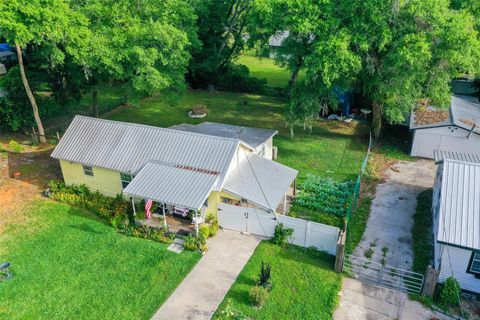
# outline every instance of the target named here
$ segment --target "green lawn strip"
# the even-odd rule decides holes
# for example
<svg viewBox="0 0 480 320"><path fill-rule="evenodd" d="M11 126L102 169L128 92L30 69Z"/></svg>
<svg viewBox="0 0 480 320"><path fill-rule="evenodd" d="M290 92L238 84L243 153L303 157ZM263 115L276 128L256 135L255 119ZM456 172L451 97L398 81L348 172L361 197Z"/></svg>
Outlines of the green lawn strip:
<svg viewBox="0 0 480 320"><path fill-rule="evenodd" d="M6 235L0 237L1 244L9 249L0 251L0 261L11 261L15 279L0 283L0 318L11 319L147 319L155 312L180 283L200 258L199 254L191 252L177 254L167 251L164 244L126 236L119 234L111 227L85 211L49 201L40 201L30 209L30 215L35 217L33 224L9 228Z"/></svg>
<svg viewBox="0 0 480 320"><path fill-rule="evenodd" d="M329 213L327 213L307 208L297 205L293 205L290 209L289 216L292 216L298 218L312 221L337 227L342 229L344 225L344 220L342 217Z"/></svg>
<svg viewBox="0 0 480 320"><path fill-rule="evenodd" d="M345 249L346 253L352 253L361 240L365 231L367 223L370 213L371 204L373 199L369 196L364 195L364 196L360 198L358 205L356 209L353 213L350 219L348 226L346 241Z"/></svg>
<svg viewBox="0 0 480 320"><path fill-rule="evenodd" d="M338 302L338 294L341 287L341 275L333 272L334 257L311 249L306 249L291 245L284 249L264 240L257 248L247 264L242 271L217 310L214 318L219 319L223 318L222 313L229 299L233 308L254 319L331 319ZM256 284L262 261L271 263L272 271L271 283L273 287L264 306L259 310L253 307L249 301L249 291Z"/></svg>
<svg viewBox="0 0 480 320"><path fill-rule="evenodd" d="M432 198L432 189L428 189L419 194L417 201L417 207L414 216L414 223L412 228L413 244L413 263L412 267L413 271L424 274L427 266L430 264L433 258L433 235L431 231L433 226L431 210Z"/></svg>

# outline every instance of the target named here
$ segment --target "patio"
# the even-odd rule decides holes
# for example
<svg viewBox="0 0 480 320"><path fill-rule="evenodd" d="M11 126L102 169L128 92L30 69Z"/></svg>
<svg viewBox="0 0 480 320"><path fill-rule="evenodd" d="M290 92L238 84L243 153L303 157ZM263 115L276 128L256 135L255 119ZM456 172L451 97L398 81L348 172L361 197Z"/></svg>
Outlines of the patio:
<svg viewBox="0 0 480 320"><path fill-rule="evenodd" d="M166 219L167 225L170 231L186 235L188 233L195 234L195 224L191 223L190 219L176 217L170 214L166 214ZM153 213L151 219L138 219L137 221L141 224L149 227L158 229L163 228L164 224L163 216L161 214Z"/></svg>

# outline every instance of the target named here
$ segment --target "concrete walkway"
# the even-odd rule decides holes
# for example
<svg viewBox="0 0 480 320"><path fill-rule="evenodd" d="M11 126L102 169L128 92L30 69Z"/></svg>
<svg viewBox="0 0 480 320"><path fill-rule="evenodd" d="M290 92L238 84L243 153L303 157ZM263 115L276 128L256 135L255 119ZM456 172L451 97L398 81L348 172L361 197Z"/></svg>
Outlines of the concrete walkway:
<svg viewBox="0 0 480 320"><path fill-rule="evenodd" d="M184 319L210 319L214 313L240 272L248 261L257 246L263 238L251 235L243 235L237 232L228 230L219 230L218 234L207 242L209 250L173 293L154 315L152 319L158 320L163 319L168 320L175 319L179 320Z"/></svg>
<svg viewBox="0 0 480 320"><path fill-rule="evenodd" d="M354 252L354 256L363 257L368 250L371 254L371 260L379 263L383 262L387 265L404 269L411 270L413 256L412 251L412 238L411 231L413 224L413 217L416 207L418 194L422 191L433 186L436 167L433 160L421 160L415 161L400 161L386 171L386 183L379 184L377 187L365 233L359 245Z"/></svg>

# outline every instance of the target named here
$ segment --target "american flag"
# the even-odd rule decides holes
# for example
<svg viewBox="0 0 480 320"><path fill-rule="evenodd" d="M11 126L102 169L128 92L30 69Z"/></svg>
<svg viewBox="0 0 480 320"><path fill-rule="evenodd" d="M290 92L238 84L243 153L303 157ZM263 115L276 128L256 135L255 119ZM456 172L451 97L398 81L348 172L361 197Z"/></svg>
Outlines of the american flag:
<svg viewBox="0 0 480 320"><path fill-rule="evenodd" d="M151 210L153 203L154 202L150 199L148 199L145 205L145 212L147 219L150 219L151 217Z"/></svg>

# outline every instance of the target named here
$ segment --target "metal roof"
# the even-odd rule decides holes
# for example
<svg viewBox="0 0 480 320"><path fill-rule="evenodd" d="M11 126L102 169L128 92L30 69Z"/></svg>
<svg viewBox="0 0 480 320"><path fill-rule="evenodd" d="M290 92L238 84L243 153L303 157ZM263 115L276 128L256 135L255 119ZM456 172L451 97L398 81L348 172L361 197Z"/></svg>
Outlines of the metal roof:
<svg viewBox="0 0 480 320"><path fill-rule="evenodd" d="M443 161L448 159L451 160L456 160L464 162L476 163L480 163L480 155L474 154L465 153L449 151L441 150L434 150L434 159L436 164L442 163Z"/></svg>
<svg viewBox="0 0 480 320"><path fill-rule="evenodd" d="M270 37L269 42L269 46L279 47L282 46L283 41L289 36L290 32L288 31L282 31Z"/></svg>
<svg viewBox="0 0 480 320"><path fill-rule="evenodd" d="M76 116L70 125L52 154L53 158L106 168L122 172L137 173L148 161L156 161L176 165L182 165L219 172L218 189L223 184L223 180L240 142L239 140L218 137L143 125L80 116Z"/></svg>
<svg viewBox="0 0 480 320"><path fill-rule="evenodd" d="M421 125L415 123L415 117L416 119L415 111L412 111L410 117L410 130L420 129L454 125L467 130L471 130L475 122L476 126L473 132L480 134L480 104L477 98L475 97L460 95L451 95L451 102L449 110L449 117L447 120L437 123ZM437 110L437 108L431 106L427 107L432 110Z"/></svg>
<svg viewBox="0 0 480 320"><path fill-rule="evenodd" d="M203 122L197 125L182 124L169 127L172 129L197 133L240 140L252 147L255 148L267 141L270 138L278 133L278 131L269 129L239 126L212 122Z"/></svg>
<svg viewBox="0 0 480 320"><path fill-rule="evenodd" d="M275 210L282 200L285 194L297 175L298 171L282 165L276 162L264 158L253 153L249 153L240 163L239 168L232 173L225 182L224 189L234 194L244 198L265 208Z"/></svg>
<svg viewBox="0 0 480 320"><path fill-rule="evenodd" d="M122 193L132 196L136 196L154 200L158 202L184 207L190 209L196 210L201 208L208 197L219 177L218 174L196 171L191 168L187 168L179 166L166 165L161 163L148 162L143 168L128 185Z"/></svg>
<svg viewBox="0 0 480 320"><path fill-rule="evenodd" d="M443 166L440 206L439 221L437 233L437 239L439 242L470 249L480 250L480 164L464 162L453 160L445 159Z"/></svg>

